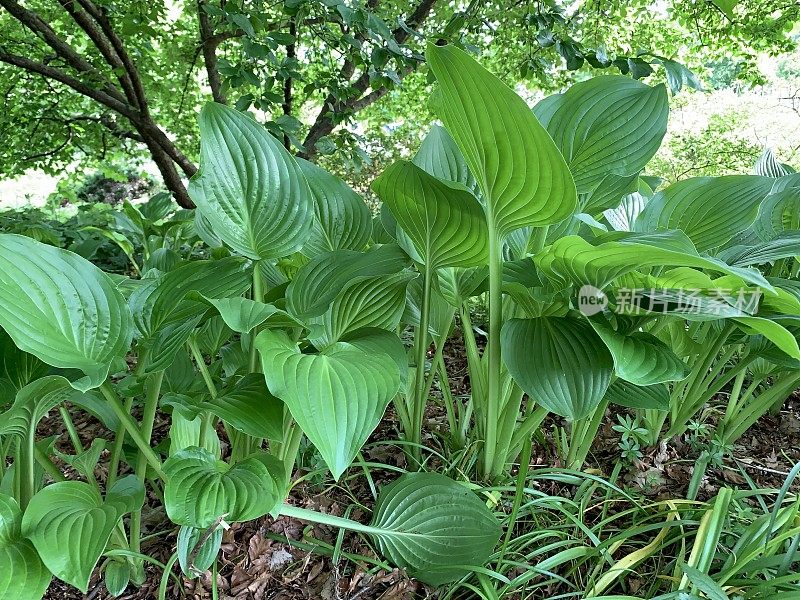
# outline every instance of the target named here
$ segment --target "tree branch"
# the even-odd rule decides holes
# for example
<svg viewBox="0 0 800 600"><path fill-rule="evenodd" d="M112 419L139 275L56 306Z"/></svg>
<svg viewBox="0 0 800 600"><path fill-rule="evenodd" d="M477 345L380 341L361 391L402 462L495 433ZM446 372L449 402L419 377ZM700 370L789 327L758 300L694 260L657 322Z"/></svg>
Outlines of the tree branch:
<svg viewBox="0 0 800 600"><path fill-rule="evenodd" d="M219 44L227 38L220 36L215 36L209 17L204 8L207 0L197 0L197 6L200 35L200 41L206 70L209 83L214 101L223 104L227 104L227 99L222 89L222 84L217 61L216 50Z"/></svg>
<svg viewBox="0 0 800 600"><path fill-rule="evenodd" d="M387 93L388 89L384 86L364 95L369 86L370 81L368 72L363 71L351 86L359 93L344 101L337 101L332 93L327 96L314 122L310 128L303 143L305 150L302 154L305 158L309 158L316 154L316 143L323 137L331 133L336 125L334 118L335 114L351 113L369 106ZM392 33L395 40L398 44L403 44L410 34L409 29L418 28L427 20L437 0L421 0L406 22L407 27L397 27ZM339 74L340 79L350 80L355 70L353 63L346 59ZM398 75L402 78L415 69L410 67ZM376 0L369 4L369 8L374 8L378 4Z"/></svg>

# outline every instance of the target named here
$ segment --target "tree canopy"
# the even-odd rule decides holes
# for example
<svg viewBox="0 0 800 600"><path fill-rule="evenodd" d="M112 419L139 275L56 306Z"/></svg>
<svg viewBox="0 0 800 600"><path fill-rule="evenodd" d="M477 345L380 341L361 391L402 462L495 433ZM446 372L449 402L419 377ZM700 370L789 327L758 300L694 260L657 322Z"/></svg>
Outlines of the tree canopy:
<svg viewBox="0 0 800 600"><path fill-rule="evenodd" d="M736 77L748 83L760 82L755 60L759 54L777 55L793 48L796 43L789 34L800 20L800 5L788 0L625 2L590 2L473 0L468 3L424 0L412 3L389 0L287 0L267 3L260 0L136 1L123 0L0 0L0 171L10 177L35 167L55 174L79 158L83 164L96 164L121 154L147 155L156 163L166 185L182 206L191 206L184 180L195 173L199 150L196 113L209 99L252 112L292 151L306 157L337 153L359 161L368 150L353 128L339 126L361 121L371 128L397 121L400 114L408 131L429 120L419 102L430 84L422 53L426 40L455 43L482 55L484 62L511 84L553 92L595 70L619 72L633 77L667 81L674 92L685 86L697 87L708 62L725 58L737 66Z"/></svg>

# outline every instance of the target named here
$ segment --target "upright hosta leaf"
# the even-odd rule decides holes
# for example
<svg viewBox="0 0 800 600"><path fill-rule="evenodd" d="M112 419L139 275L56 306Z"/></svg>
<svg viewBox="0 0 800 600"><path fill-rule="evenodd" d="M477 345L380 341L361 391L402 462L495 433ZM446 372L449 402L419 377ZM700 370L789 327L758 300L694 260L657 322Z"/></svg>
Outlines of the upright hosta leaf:
<svg viewBox="0 0 800 600"><path fill-rule="evenodd" d="M457 145L445 128L434 124L424 139L413 159L413 163L435 177L447 181L459 183L475 194L480 194L477 183Z"/></svg>
<svg viewBox="0 0 800 600"><path fill-rule="evenodd" d="M538 404L559 415L574 420L588 416L601 401L610 383L614 370L614 363L611 355L603 342L586 320L570 317L541 317L533 319L513 319L505 323L501 333L502 355L510 373L518 385Z"/></svg>
<svg viewBox="0 0 800 600"><path fill-rule="evenodd" d="M0 329L0 381L8 382L9 388L15 393L34 380L47 374L50 368L36 357L17 348L10 336ZM5 399L0 395L0 407Z"/></svg>
<svg viewBox="0 0 800 600"><path fill-rule="evenodd" d="M324 252L341 249L362 250L367 244L372 234L372 216L364 200L343 181L312 163L301 159L296 159L309 185L315 204L315 215L310 235L303 247L303 253L310 258Z"/></svg>
<svg viewBox="0 0 800 600"><path fill-rule="evenodd" d="M623 196L621 203L616 208L603 211L603 215L613 230L620 231L633 231L636 220L646 205L649 200L650 196L642 193L642 190Z"/></svg>
<svg viewBox="0 0 800 600"><path fill-rule="evenodd" d="M368 353L349 342L340 342L326 348L319 355L302 354L296 344L284 332L265 330L256 337L256 346L261 356L265 378L270 391L285 402L294 419L317 448L336 479L343 473L379 422L387 406L400 387L400 370L392 355L379 352Z"/></svg>
<svg viewBox="0 0 800 600"><path fill-rule="evenodd" d="M0 492L0 597L18 600L40 600L46 592L52 578L50 571L43 564L30 540L24 538L21 533L22 513L15 499Z"/></svg>
<svg viewBox="0 0 800 600"><path fill-rule="evenodd" d="M326 312L318 317L311 318L307 322L311 330L308 338L316 348L321 349L341 339L349 332L368 327L394 330L400 322L406 303L406 290L410 281L418 276L414 271L405 270L395 274L360 279L343 289L335 298Z"/></svg>
<svg viewBox="0 0 800 600"><path fill-rule="evenodd" d="M488 231L483 208L469 191L457 184L445 182L431 175L413 163L406 161L397 161L386 169L372 184L372 188L391 211L397 223L410 238L418 254L428 269L450 266L466 267L484 265L488 259Z"/></svg>
<svg viewBox="0 0 800 600"><path fill-rule="evenodd" d="M789 230L796 229L800 226L798 219L800 212L800 190L792 187L778 190L774 189L762 202L758 216L752 227L752 232L758 240L765 242L771 241ZM784 178L777 181L779 182L789 178Z"/></svg>
<svg viewBox="0 0 800 600"><path fill-rule="evenodd" d="M107 377L111 369L124 367L123 357L129 348L133 333L131 314L122 295L101 270L76 254L17 235L0 234L0 325L11 337L19 348L56 367L81 370L86 376L72 383L76 388L84 391L100 385Z"/></svg>
<svg viewBox="0 0 800 600"><path fill-rule="evenodd" d="M164 501L168 517L176 524L198 528L207 528L224 520L228 522L239 522L251 520L273 511L284 498L287 485L284 466L280 460L262 451L257 452L232 466L219 460L206 449L196 447L183 450L170 457L163 465L168 478L164 490Z"/></svg>
<svg viewBox="0 0 800 600"><path fill-rule="evenodd" d="M591 193L608 174L623 176L636 175L656 153L666 132L669 106L666 90L663 85L651 87L628 77L609 75L596 77L571 86L567 92L542 101L533 109L540 122L548 131L570 167L579 193Z"/></svg>
<svg viewBox="0 0 800 600"><path fill-rule="evenodd" d="M760 176L732 175L719 177L700 177L683 180L671 185L655 195L640 214L635 227L636 231L649 232L660 228L679 229L685 232L700 252L711 250L722 246L737 234L744 231L755 222L761 203L771 191L774 179Z"/></svg>
<svg viewBox="0 0 800 600"><path fill-rule="evenodd" d="M779 162L770 148L765 148L763 152L755 163L753 171L755 175L777 178L794 173L794 169L788 165L782 164Z"/></svg>
<svg viewBox="0 0 800 600"><path fill-rule="evenodd" d="M451 46L440 47L428 45L426 57L439 85L433 104L436 111L461 151L486 200L487 219L492 235L502 237L514 230L526 226L542 226L561 221L573 213L577 204L577 192L567 165L550 137L526 104L515 92L464 52Z"/></svg>
<svg viewBox="0 0 800 600"><path fill-rule="evenodd" d="M379 496L371 526L377 530L370 534L376 539L382 553L394 564L405 569L414 577L430 585L439 585L456 580L470 572L470 567L482 567L487 561L499 539L502 530L499 523L483 502L471 490L443 475L434 473L407 473L382 490Z"/></svg>
<svg viewBox="0 0 800 600"><path fill-rule="evenodd" d="M182 526L178 532L176 544L179 564L185 576L193 580L200 576L211 567L220 549L224 530L222 526L216 527L210 536L206 537L206 530L187 526ZM206 539L198 548L197 546L202 539Z"/></svg>
<svg viewBox="0 0 800 600"><path fill-rule="evenodd" d="M47 412L77 394L68 380L59 376L46 376L31 383L22 388L16 395L15 401L9 409L0 416L0 435L12 434L23 437L27 436L37 425Z"/></svg>
<svg viewBox="0 0 800 600"><path fill-rule="evenodd" d="M540 272L555 284L563 286L573 282L578 285L589 284L602 289L615 279L638 269L653 266L681 266L699 268L737 276L748 282L768 289L772 287L758 272L752 269L731 266L718 259L699 255L685 235L673 230L644 235L619 232L594 246L579 236L568 236L560 239L534 257L534 261Z"/></svg>
<svg viewBox="0 0 800 600"><path fill-rule="evenodd" d="M199 211L217 236L238 253L252 259L279 258L300 250L310 234L314 216L314 203L307 182L298 164L277 139L251 117L217 103L208 103L202 110L200 116L201 154L200 169L190 182L188 190Z"/></svg>
<svg viewBox="0 0 800 600"><path fill-rule="evenodd" d="M689 374L689 368L670 348L653 335L645 332L635 332L625 335L615 331L606 324L593 320L591 324L608 348L614 360L616 375L622 379L640 386L647 386L660 383L685 379Z"/></svg>
<svg viewBox="0 0 800 600"><path fill-rule="evenodd" d="M55 483L44 488L34 496L25 512L22 522L22 534L31 540L45 565L55 576L86 593L92 571L107 545L112 532L123 515L141 507L144 500L144 488L134 475L116 481L104 500L93 486L84 482L70 481Z"/></svg>
<svg viewBox="0 0 800 600"><path fill-rule="evenodd" d="M317 316L323 314L343 288L356 281L371 277L396 274L408 266L410 262L404 252L395 244L386 244L372 249L364 253L346 250L334 251L317 256L301 268L286 290L287 310L293 315L301 319Z"/></svg>

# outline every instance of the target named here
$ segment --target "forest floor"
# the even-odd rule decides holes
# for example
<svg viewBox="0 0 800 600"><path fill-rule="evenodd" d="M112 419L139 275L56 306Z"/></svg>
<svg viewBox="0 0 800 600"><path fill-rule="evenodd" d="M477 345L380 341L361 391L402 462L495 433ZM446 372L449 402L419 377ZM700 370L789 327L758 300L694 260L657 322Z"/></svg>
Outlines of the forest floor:
<svg viewBox="0 0 800 600"><path fill-rule="evenodd" d="M266 516L251 522L234 524L224 534L218 565L218 587L220 600L409 600L416 597L432 597L427 589L398 570L369 573L368 562L344 559L345 554L376 558L373 551L358 534L344 534L339 562L331 560L339 531L331 527L307 524L293 518ZM800 394L796 392L776 415L766 415L738 442L723 468L709 468L697 498L711 498L721 486L748 487L748 478L760 488L780 488L793 465L800 461ZM294 477L302 480L292 488L288 503L336 515L365 520L369 514L357 506L373 506L375 492L397 476L393 471L371 468L367 477L364 470L354 466L342 484L303 475L309 471L303 460ZM680 438L645 452L641 461L623 470L623 484L652 500L684 497L699 450ZM142 552L165 564L174 551L178 528L170 523L154 496L150 498L143 512L143 535L153 535L142 543ZM406 469L406 460L401 448L390 441L397 439L397 420L391 408L363 451L365 461ZM608 476L620 459L619 434L612 429L617 417L608 413L585 468L601 476ZM176 564L166 598L211 599L211 572L195 580L184 578ZM470 392L465 355L456 335L446 349L446 363L454 395L464 397ZM45 600L110 599L96 570L87 596L54 579ZM551 435L558 422L550 418L543 423L544 438L534 445L531 467L560 467ZM85 447L98 437L112 440L113 434L89 414L76 410L72 416ZM157 598L162 569L148 564L146 584L136 590L131 584L120 600L150 600ZM439 444L439 433L447 428L444 409L432 402L426 415L427 442L434 448ZM47 436L59 435L56 448L70 453L69 439L57 414L42 420L38 433ZM154 443L167 438L169 426L168 416L158 415L154 432ZM553 495L571 496L571 487L552 481L552 489L541 490ZM101 484L107 478L106 465L102 460L95 473ZM63 465L68 476L78 476Z"/></svg>

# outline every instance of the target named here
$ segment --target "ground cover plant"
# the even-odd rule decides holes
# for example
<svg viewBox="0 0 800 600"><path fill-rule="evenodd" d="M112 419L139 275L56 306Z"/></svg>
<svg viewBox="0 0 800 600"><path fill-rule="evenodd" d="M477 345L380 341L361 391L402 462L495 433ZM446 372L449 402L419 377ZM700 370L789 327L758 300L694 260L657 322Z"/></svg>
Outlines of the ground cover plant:
<svg viewBox="0 0 800 600"><path fill-rule="evenodd" d="M721 488L699 501L705 470L725 459L733 445L759 418L783 404L800 385L800 175L765 153L752 175L691 178L666 186L645 173L667 130L668 90L619 75L594 76L531 107L468 53L452 45L428 44L425 57L437 86L428 102L438 118L413 158L392 163L371 185L383 205L377 216L343 180L300 158L246 113L212 102L200 112L200 168L187 186L195 211L176 210L167 194L121 208L106 235L129 259L129 275L103 271L83 256L19 233L0 233L0 406L0 596L39 599L55 578L86 593L97 566L112 597L145 584L148 563L162 570L155 594L166 598L173 578L195 579L210 571L214 597L224 532L233 524L284 517L362 534L370 554L348 557L378 571L398 567L442 597L756 598L798 593L800 519L795 469L776 487ZM684 497L649 500L622 486L621 470L644 452L701 430L707 442ZM363 473L376 496L363 519L334 515L300 505L290 494L299 465L310 458L317 476L340 483ZM389 410L397 419L392 441L406 463L378 490L370 478L383 467L362 453ZM160 531L177 530L173 554L163 563L143 552L145 506L163 508ZM610 423L621 433L620 459L610 474L584 468L601 427ZM445 345L463 344L470 389L465 396L454 394L444 359ZM553 421L558 468L531 467L532 446ZM101 420L113 435L84 445L72 419L76 408ZM54 412L64 424L73 452L61 452L36 426ZM446 426L435 441L426 433L426 413L442 409ZM168 417L169 436L154 440L155 422ZM474 306L486 302L486 323L476 324ZM330 548L310 547L342 556L342 537ZM101 456L108 469L104 482L95 475Z"/></svg>

